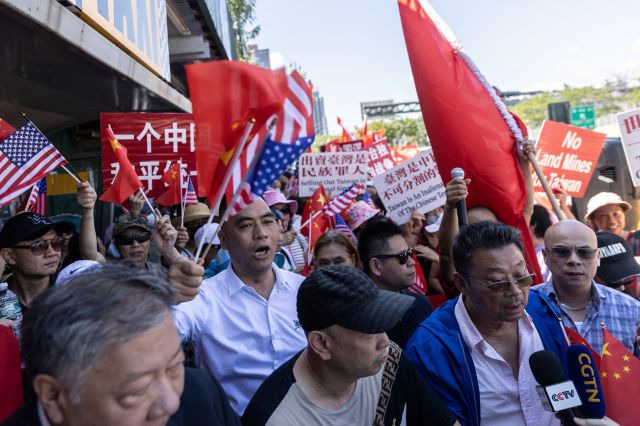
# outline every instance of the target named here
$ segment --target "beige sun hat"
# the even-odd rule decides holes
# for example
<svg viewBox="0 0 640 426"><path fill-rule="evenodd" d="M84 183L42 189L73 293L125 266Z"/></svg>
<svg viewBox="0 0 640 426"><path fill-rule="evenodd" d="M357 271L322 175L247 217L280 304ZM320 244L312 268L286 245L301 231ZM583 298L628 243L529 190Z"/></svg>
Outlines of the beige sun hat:
<svg viewBox="0 0 640 426"><path fill-rule="evenodd" d="M617 194L609 192L601 192L592 197L588 202L587 207L587 212L584 217L585 221L591 220L593 215L598 208L609 205L617 205L621 207L624 212L629 211L632 207L629 203L625 201Z"/></svg>

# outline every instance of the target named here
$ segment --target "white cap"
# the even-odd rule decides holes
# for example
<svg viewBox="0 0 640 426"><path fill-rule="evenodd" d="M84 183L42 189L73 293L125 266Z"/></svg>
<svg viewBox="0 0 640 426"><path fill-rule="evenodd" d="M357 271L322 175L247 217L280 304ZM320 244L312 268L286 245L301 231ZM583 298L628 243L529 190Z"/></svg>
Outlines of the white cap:
<svg viewBox="0 0 640 426"><path fill-rule="evenodd" d="M210 224L206 224L199 228L195 233L194 238L196 246L199 246L201 241L204 236L205 240L205 244L211 243L211 242L215 245L220 245L220 241L218 236L216 235L215 239L213 239L213 242L211 241L213 236L219 225L215 223Z"/></svg>
<svg viewBox="0 0 640 426"><path fill-rule="evenodd" d="M101 265L99 262L92 260L79 260L72 263L67 266L60 271L57 277L55 284L57 286L66 284L69 281L74 277L97 267Z"/></svg>
<svg viewBox="0 0 640 426"><path fill-rule="evenodd" d="M433 223L425 226L424 229L427 233L434 233L438 232L442 221L443 215L442 213L437 216L437 220Z"/></svg>

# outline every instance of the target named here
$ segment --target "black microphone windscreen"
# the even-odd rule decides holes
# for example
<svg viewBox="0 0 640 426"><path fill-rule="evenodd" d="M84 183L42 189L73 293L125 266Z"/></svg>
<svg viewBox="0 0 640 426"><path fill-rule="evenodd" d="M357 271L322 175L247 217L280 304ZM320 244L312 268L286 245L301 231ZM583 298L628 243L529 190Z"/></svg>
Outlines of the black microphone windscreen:
<svg viewBox="0 0 640 426"><path fill-rule="evenodd" d="M532 354L529 359L530 368L537 382L542 386L548 386L562 382L566 380L565 372L561 363L556 354L547 350L542 350Z"/></svg>

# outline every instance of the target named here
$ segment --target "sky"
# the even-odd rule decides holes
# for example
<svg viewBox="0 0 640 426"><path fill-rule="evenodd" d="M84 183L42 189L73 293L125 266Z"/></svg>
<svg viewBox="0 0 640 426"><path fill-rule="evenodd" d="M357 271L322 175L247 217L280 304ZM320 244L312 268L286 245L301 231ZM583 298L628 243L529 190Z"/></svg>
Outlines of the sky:
<svg viewBox="0 0 640 426"><path fill-rule="evenodd" d="M453 31L462 46L491 84L504 91L562 88L565 83L572 86L601 85L607 77L640 78L640 33L637 22L640 15L640 1L629 0L431 0L431 4ZM337 115L350 127L361 125L360 101L392 100L396 102L416 101L417 97L406 50L396 0L256 0L256 17L262 31L255 41L260 48L269 48L272 53L272 63L298 64L323 97L330 133L338 133Z"/></svg>

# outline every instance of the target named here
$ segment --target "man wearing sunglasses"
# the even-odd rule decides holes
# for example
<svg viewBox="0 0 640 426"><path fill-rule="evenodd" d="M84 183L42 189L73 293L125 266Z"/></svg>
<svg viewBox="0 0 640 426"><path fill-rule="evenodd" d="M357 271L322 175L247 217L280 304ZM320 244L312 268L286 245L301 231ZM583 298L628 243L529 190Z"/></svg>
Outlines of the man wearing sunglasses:
<svg viewBox="0 0 640 426"><path fill-rule="evenodd" d="M400 322L387 331L389 338L403 348L417 327L434 310L426 297L406 290L415 283L416 273L415 261L413 257L414 249L408 246L400 227L389 218L379 216L371 219L365 224L359 236L358 245L359 255L363 261L364 271L378 287L384 290L406 294L414 298L414 302L404 314Z"/></svg>
<svg viewBox="0 0 640 426"><path fill-rule="evenodd" d="M595 283L594 278L600 262L600 253L598 248L596 234L584 224L576 221L562 221L551 226L545 234L545 261L552 274L551 281L538 286L553 302L556 308L560 311L563 324L581 334L598 354L602 351L603 339L601 324L638 357L638 327L640 327L640 302L627 295L606 286ZM603 250L608 254L620 248L614 245Z"/></svg>
<svg viewBox="0 0 640 426"><path fill-rule="evenodd" d="M545 295L529 288L536 276L528 272L524 258L524 250L519 231L502 223L479 222L463 227L452 248L456 271L453 278L461 294L432 313L418 328L408 342L406 352L421 374L448 406L462 424L546 425L559 423L552 413L545 411L535 389L536 383L528 363L529 356L535 352L544 349L552 351L562 360L566 360L566 346L562 328L557 319L559 315Z"/></svg>
<svg viewBox="0 0 640 426"><path fill-rule="evenodd" d="M0 232L0 251L3 258L10 267L13 274L7 280L9 287L18 296L24 316L28 310L32 300L43 292L54 283L60 259L64 239L58 236L51 221L45 217L35 213L25 212L16 215L9 219Z"/></svg>

